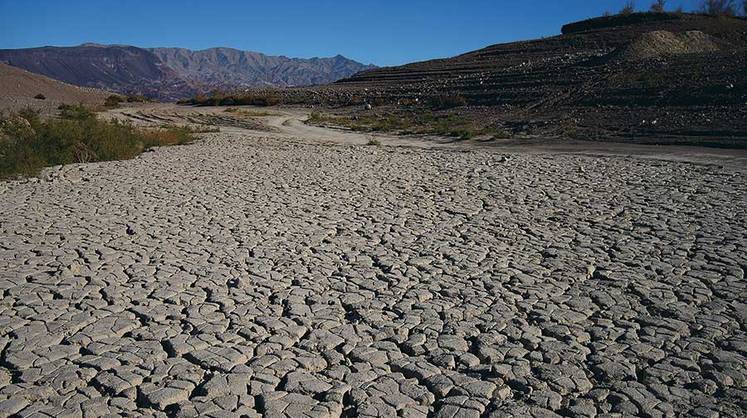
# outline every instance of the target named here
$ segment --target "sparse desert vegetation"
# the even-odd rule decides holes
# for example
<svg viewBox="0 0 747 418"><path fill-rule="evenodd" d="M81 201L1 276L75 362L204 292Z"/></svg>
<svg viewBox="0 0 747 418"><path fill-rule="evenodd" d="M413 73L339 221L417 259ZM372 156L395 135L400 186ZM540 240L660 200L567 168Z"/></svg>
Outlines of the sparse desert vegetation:
<svg viewBox="0 0 747 418"><path fill-rule="evenodd" d="M106 98L106 99L104 103L104 106L108 108L115 108L117 107L127 99L117 95L111 95Z"/></svg>
<svg viewBox="0 0 747 418"><path fill-rule="evenodd" d="M495 139L501 139L509 137L509 133L501 129L491 128L478 128L470 121L455 114L441 114L428 111L411 111L406 113L402 112L359 115L336 115L317 112L313 112L306 122L313 125L340 127L362 132L386 132L404 135L433 135L457 138L461 140L469 139L480 136L489 136Z"/></svg>
<svg viewBox="0 0 747 418"><path fill-rule="evenodd" d="M140 95L133 95L123 96L114 94L107 97L104 102L104 107L109 108L115 108L119 107L122 103L146 103L150 101L149 99L144 96Z"/></svg>
<svg viewBox="0 0 747 418"><path fill-rule="evenodd" d="M700 8L700 12L711 15L720 16L733 16L737 14L737 8L734 0L702 0Z"/></svg>
<svg viewBox="0 0 747 418"><path fill-rule="evenodd" d="M194 131L186 127L168 126L152 129L137 128L127 122L99 120L91 110L79 105L61 107L59 118L43 119L35 111L27 110L0 117L0 178L36 175L43 167L66 164L128 159L133 158L149 148L157 146L186 144L194 140Z"/></svg>
<svg viewBox="0 0 747 418"><path fill-rule="evenodd" d="M224 110L224 112L229 113L250 117L264 117L273 116L277 115L277 113L264 110L247 109L231 107Z"/></svg>
<svg viewBox="0 0 747 418"><path fill-rule="evenodd" d="M198 95L190 99L179 101L178 104L186 105L205 106L240 106L244 105L261 106L273 106L281 103L280 96L267 93L239 93L235 94L225 93L214 93L210 95Z"/></svg>
<svg viewBox="0 0 747 418"><path fill-rule="evenodd" d="M430 104L434 109L439 110L446 110L454 108L466 106L468 104L467 100L464 96L457 94L453 94L449 95L440 95L436 96L430 100Z"/></svg>
<svg viewBox="0 0 747 418"><path fill-rule="evenodd" d="M634 1L631 0L626 2L622 9L620 10L619 14L625 16L625 15L629 15L635 13L636 10Z"/></svg>
<svg viewBox="0 0 747 418"><path fill-rule="evenodd" d="M666 0L656 0L651 6L650 8L651 12L658 13L664 13L666 10Z"/></svg>

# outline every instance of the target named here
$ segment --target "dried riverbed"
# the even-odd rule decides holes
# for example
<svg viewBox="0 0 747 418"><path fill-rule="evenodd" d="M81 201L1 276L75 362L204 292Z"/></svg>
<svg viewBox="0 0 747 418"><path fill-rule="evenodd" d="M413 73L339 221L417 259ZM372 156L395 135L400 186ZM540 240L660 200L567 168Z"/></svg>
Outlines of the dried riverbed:
<svg viewBox="0 0 747 418"><path fill-rule="evenodd" d="M741 416L747 407L747 249L747 186L740 171L717 166L616 156L504 153L478 149L434 149L327 144L296 137L228 129L192 145L157 149L134 160L74 166L46 171L43 181L0 182L0 416L146 416L439 416L592 416L605 413L650 416Z"/></svg>

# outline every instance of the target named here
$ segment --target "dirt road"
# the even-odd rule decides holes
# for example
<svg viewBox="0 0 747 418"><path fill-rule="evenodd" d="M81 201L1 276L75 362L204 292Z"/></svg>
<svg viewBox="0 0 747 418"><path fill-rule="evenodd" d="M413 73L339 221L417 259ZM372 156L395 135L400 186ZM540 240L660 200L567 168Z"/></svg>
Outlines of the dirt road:
<svg viewBox="0 0 747 418"><path fill-rule="evenodd" d="M400 146L365 146L368 136L304 126L299 112L280 110L249 130L234 123L192 145L156 149L134 160L81 165L48 170L40 181L0 182L0 416L323 416L591 416L602 414L664 416L741 416L747 405L747 281L747 187L737 157L716 153L697 164L631 156L594 156L545 151L530 152L393 138ZM219 110L118 110L116 115L133 114L138 123L154 124L225 117Z"/></svg>
<svg viewBox="0 0 747 418"><path fill-rule="evenodd" d="M275 108L271 110L247 107L250 117L228 113L225 107L199 107L195 108L165 104L150 104L133 109L129 108L113 110L107 116L153 125L168 123L204 123L248 129L258 129L266 135L277 136L286 139L303 138L304 140L327 144L364 145L375 139L382 145L433 149L470 150L481 149L488 152L547 155L570 154L575 155L631 157L667 161L676 161L725 166L740 171L747 169L747 149L728 149L686 146L654 145L576 141L561 139L526 138L488 141L472 140L464 141L440 137L391 135L383 133L366 133L312 126L305 123L313 109L301 108ZM266 114L270 115L257 117L250 114Z"/></svg>

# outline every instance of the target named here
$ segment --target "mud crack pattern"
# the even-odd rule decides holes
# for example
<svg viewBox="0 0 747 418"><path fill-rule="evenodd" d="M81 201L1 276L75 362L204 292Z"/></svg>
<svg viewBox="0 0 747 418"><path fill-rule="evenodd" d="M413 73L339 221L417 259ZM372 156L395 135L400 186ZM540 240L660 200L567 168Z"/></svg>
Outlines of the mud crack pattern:
<svg viewBox="0 0 747 418"><path fill-rule="evenodd" d="M156 150L135 160L52 169L41 181L0 183L0 416L268 416L272 417L381 416L491 417L618 416L743 416L747 407L746 185L741 174L717 167L639 159L553 155L502 155L492 152L318 145L297 140L221 133L193 145Z"/></svg>

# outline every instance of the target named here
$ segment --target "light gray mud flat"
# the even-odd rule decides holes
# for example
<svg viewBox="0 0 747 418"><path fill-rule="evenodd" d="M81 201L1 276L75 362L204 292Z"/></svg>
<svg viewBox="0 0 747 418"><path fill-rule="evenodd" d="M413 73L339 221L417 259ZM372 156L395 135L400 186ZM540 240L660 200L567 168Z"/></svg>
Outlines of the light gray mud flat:
<svg viewBox="0 0 747 418"><path fill-rule="evenodd" d="M747 407L747 218L747 187L741 173L717 166L633 158L566 155L501 154L489 151L328 145L258 133L232 132L209 135L193 145L159 149L129 161L74 166L46 173L48 180L0 183L0 416L269 416L273 417L378 416L496 417L501 416L743 416Z"/></svg>

